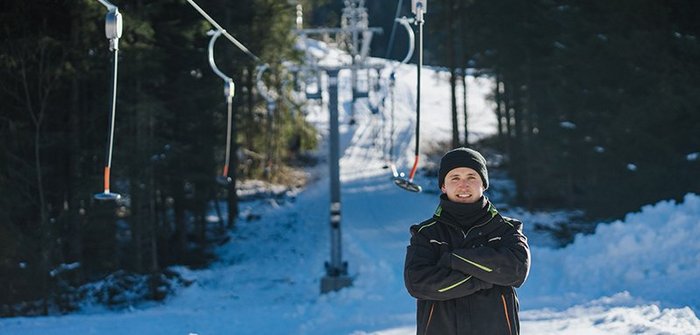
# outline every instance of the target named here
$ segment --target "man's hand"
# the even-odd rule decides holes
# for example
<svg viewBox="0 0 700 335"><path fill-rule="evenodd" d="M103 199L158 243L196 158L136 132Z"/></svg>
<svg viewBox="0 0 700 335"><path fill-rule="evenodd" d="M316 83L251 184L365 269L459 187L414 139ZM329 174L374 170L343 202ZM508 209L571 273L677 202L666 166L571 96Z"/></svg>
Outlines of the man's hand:
<svg viewBox="0 0 700 335"><path fill-rule="evenodd" d="M453 257L451 252L445 252L438 260L435 266L446 268L452 268L452 261ZM475 288L478 290L483 290L492 288L493 284L477 278L473 277L469 280L474 281Z"/></svg>

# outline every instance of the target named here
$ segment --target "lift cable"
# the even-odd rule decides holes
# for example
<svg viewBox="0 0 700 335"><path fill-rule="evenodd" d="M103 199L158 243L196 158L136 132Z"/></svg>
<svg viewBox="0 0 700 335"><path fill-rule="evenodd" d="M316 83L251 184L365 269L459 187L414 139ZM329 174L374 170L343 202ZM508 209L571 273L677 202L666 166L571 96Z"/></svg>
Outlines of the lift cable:
<svg viewBox="0 0 700 335"><path fill-rule="evenodd" d="M391 121L389 139L389 157L387 161L389 163L383 167L385 168L389 168L389 164L394 166L394 154L393 156L394 142L393 144L395 125L394 127L395 115L395 95L396 73L396 69L400 66L408 63L408 61L412 58L415 48L415 35L413 30L410 25L414 20L404 17L400 18L396 18L395 21L401 24L405 28L409 38L409 45L406 56L404 58L400 63L392 65L389 72L389 92L391 99L391 108L390 117ZM394 173L394 177L399 177L398 173ZM384 141L384 147L386 147L386 138ZM386 149L383 149L383 153L386 154ZM391 168L395 172L395 166Z"/></svg>
<svg viewBox="0 0 700 335"><path fill-rule="evenodd" d="M187 0L198 12L218 30L222 32L222 34L247 55L253 59L258 63L263 63L261 59L254 54L247 48L230 34L213 19L199 6L192 0Z"/></svg>
<svg viewBox="0 0 700 335"><path fill-rule="evenodd" d="M393 49L393 44L395 36L396 25L398 21L397 20L399 17L403 1L404 0L399 0L397 4L396 12L394 17L394 21L392 25L392 29L389 40L386 53L385 55L385 59L389 59L390 56Z"/></svg>

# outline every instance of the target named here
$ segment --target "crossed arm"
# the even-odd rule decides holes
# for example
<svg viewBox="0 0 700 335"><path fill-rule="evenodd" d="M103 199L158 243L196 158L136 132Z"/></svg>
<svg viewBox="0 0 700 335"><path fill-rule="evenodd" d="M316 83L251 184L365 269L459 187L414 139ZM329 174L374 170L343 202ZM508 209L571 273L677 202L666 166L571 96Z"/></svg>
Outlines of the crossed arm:
<svg viewBox="0 0 700 335"><path fill-rule="evenodd" d="M490 288L494 285L511 286L520 286L524 281L529 271L530 253L526 238L518 229L512 228L500 240L498 246L485 246L472 249L456 249L449 253L441 253L438 247L430 243L428 238L419 233L412 236L410 244L407 249L404 273L405 284L410 294L418 299L439 300L447 300L467 296L480 290Z"/></svg>
<svg viewBox="0 0 700 335"><path fill-rule="evenodd" d="M530 260L530 252L526 237L516 229L511 229L506 234L501 237L499 245L494 247L486 246L470 249L454 249L449 256L449 264L451 268L462 273L472 275L477 278L496 285L519 287L525 280L529 272Z"/></svg>

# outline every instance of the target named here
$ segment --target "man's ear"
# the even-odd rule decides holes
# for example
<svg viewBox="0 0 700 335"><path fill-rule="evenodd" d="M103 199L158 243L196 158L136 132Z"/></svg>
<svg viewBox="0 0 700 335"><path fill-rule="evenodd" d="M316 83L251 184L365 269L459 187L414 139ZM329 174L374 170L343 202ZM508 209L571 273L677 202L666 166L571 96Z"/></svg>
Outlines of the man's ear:
<svg viewBox="0 0 700 335"><path fill-rule="evenodd" d="M442 193L446 193L446 187L444 185L440 188L442 192Z"/></svg>

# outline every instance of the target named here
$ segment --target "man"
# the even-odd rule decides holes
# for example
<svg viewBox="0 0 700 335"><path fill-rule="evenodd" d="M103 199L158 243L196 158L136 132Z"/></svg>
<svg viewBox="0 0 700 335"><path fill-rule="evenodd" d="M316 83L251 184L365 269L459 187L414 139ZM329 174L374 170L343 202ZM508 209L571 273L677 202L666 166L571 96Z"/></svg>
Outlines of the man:
<svg viewBox="0 0 700 335"><path fill-rule="evenodd" d="M527 239L522 232L522 223L514 219L503 217L483 194L489 185L485 158L478 152L467 148L457 148L446 153L441 159L438 179L441 190L440 203L432 218L410 228L412 236L406 254L404 277L408 292L417 299L417 334L448 334L511 335L519 334L518 301L515 288L523 284L528 274L530 265L530 254Z"/></svg>

